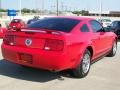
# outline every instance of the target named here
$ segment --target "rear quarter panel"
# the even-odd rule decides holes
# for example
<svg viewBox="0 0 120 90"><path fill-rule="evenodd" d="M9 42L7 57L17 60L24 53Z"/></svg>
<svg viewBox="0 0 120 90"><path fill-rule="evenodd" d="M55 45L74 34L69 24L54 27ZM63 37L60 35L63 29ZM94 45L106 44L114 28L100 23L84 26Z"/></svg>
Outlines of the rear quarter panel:
<svg viewBox="0 0 120 90"><path fill-rule="evenodd" d="M68 57L70 61L71 63L72 61L73 67L74 67L79 64L80 61L83 54L85 50L89 45L90 47L92 42L91 41L91 35L92 35L91 31L89 32L80 32L80 27L86 22L83 22L81 23L74 28L71 32L72 33L68 33L65 35L66 45L66 52Z"/></svg>

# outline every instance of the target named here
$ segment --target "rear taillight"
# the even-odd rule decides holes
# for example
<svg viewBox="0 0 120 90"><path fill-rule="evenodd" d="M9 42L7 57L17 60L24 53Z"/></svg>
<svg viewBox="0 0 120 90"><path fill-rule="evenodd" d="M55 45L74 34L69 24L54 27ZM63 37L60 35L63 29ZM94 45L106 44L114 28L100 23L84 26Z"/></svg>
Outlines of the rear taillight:
<svg viewBox="0 0 120 90"><path fill-rule="evenodd" d="M4 39L3 40L4 44L10 45L14 46L15 44L15 36L11 35L5 35Z"/></svg>
<svg viewBox="0 0 120 90"><path fill-rule="evenodd" d="M19 22L16 27L17 27L19 30L22 26Z"/></svg>
<svg viewBox="0 0 120 90"><path fill-rule="evenodd" d="M3 29L0 29L0 32L3 33Z"/></svg>
<svg viewBox="0 0 120 90"><path fill-rule="evenodd" d="M45 45L44 49L50 51L62 51L64 47L64 42L61 40L59 40L47 39Z"/></svg>

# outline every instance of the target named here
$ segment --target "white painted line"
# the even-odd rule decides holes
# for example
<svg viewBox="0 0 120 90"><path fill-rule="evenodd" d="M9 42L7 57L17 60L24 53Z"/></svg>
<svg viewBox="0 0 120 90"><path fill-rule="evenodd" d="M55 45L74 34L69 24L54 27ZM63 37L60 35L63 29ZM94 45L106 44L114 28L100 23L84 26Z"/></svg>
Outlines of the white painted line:
<svg viewBox="0 0 120 90"><path fill-rule="evenodd" d="M120 42L116 43L119 45L120 45Z"/></svg>

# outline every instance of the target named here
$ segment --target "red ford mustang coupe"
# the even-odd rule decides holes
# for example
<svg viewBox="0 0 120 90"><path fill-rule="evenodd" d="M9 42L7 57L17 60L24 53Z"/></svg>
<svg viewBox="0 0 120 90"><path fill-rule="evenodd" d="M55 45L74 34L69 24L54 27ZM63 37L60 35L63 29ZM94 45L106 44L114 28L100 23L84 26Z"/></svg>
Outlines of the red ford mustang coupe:
<svg viewBox="0 0 120 90"><path fill-rule="evenodd" d="M91 63L95 61L99 58L104 55L110 56L111 57L115 55L117 50L117 36L112 32L106 32L103 28L100 23L95 20L90 18L76 17L53 17L51 18L45 18L38 21L34 23L29 25L25 28L20 31L8 31L3 41L2 48L2 54L5 60L7 60L11 62L25 66L54 71L59 71L63 70L70 69L75 77L81 77L79 78L85 77L88 73L89 72Z"/></svg>
<svg viewBox="0 0 120 90"><path fill-rule="evenodd" d="M0 27L0 38L3 38L4 37L7 30L6 28Z"/></svg>
<svg viewBox="0 0 120 90"><path fill-rule="evenodd" d="M15 30L20 30L20 29L25 27L25 22L21 19L13 19L10 23L8 29Z"/></svg>

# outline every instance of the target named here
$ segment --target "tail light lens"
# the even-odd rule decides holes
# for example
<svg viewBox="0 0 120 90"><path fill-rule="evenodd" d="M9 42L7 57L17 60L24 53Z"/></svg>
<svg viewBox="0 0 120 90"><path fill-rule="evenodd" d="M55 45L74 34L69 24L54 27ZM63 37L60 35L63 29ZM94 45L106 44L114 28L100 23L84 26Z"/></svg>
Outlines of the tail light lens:
<svg viewBox="0 0 120 90"><path fill-rule="evenodd" d="M10 45L14 46L15 44L15 36L11 35L6 35L3 40L4 44Z"/></svg>
<svg viewBox="0 0 120 90"><path fill-rule="evenodd" d="M18 23L17 27L19 30L22 26L20 23Z"/></svg>
<svg viewBox="0 0 120 90"><path fill-rule="evenodd" d="M3 33L3 29L0 29L0 32Z"/></svg>
<svg viewBox="0 0 120 90"><path fill-rule="evenodd" d="M47 39L45 45L44 49L50 51L62 51L64 47L64 42L61 40L57 40Z"/></svg>

